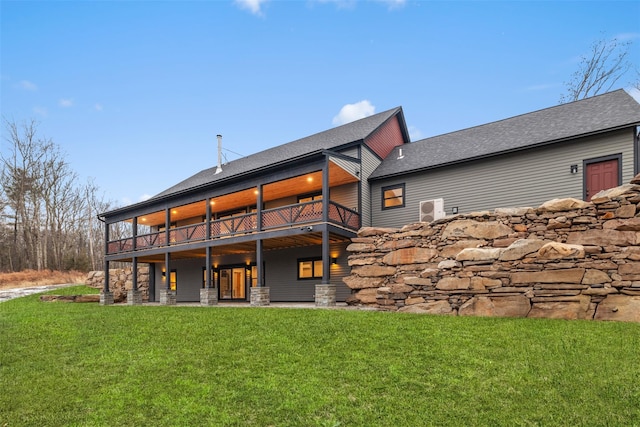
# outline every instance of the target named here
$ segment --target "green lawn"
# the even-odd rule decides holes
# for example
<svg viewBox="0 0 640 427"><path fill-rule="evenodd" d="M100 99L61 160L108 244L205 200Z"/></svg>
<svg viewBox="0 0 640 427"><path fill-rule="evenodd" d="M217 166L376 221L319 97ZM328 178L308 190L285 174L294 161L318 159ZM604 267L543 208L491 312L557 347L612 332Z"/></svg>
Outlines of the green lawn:
<svg viewBox="0 0 640 427"><path fill-rule="evenodd" d="M363 311L248 308L101 306L94 304L43 303L33 296L0 303L0 426L194 426L198 425L245 426L396 426L451 425L527 426L640 425L640 325L604 322L446 317ZM64 289L65 293L86 293L86 287Z"/></svg>

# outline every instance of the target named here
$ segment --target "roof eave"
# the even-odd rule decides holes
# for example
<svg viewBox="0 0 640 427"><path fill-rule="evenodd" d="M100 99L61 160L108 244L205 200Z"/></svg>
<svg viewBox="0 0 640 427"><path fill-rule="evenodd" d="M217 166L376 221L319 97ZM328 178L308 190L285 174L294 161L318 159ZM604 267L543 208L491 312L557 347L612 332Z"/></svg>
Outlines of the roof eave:
<svg viewBox="0 0 640 427"><path fill-rule="evenodd" d="M151 198L137 203L98 214L99 218L105 218L109 216L113 216L120 215L128 211L132 211L149 206L165 202L198 192L212 186L223 185L244 179L248 176L255 174L264 172L271 169L277 169L288 164L293 164L320 155L324 155L326 150L320 149L287 160L274 163L261 167L229 176L218 180L212 181L206 183L168 194Z"/></svg>
<svg viewBox="0 0 640 427"><path fill-rule="evenodd" d="M401 176L408 174L421 172L464 163L491 158L503 155L537 148L587 137L609 132L613 132L628 128L640 126L640 121L636 121L627 124L614 127L572 136L529 145L522 147L471 157L419 168L372 177L367 178L370 181L374 181Z"/></svg>

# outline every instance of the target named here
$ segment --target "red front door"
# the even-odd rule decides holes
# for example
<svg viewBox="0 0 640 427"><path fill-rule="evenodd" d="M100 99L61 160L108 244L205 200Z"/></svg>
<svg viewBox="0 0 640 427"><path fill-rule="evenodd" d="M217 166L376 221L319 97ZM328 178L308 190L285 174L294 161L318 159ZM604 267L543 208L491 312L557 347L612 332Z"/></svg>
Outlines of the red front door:
<svg viewBox="0 0 640 427"><path fill-rule="evenodd" d="M593 195L602 190L603 190L619 186L619 163L618 158L599 162L589 163L586 166L586 201L590 200Z"/></svg>

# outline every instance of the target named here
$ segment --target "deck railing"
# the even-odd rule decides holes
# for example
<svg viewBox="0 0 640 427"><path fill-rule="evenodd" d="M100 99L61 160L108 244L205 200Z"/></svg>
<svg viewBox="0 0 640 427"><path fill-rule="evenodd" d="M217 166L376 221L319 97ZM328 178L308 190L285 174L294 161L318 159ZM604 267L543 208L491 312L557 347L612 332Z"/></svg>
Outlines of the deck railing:
<svg viewBox="0 0 640 427"><path fill-rule="evenodd" d="M269 230L322 221L323 217L323 201L313 201L269 209L262 211L262 225L261 230ZM211 239L257 232L257 213L250 213L226 218L214 220L209 223ZM169 229L169 245L174 245L206 240L206 222L194 224ZM355 211L330 201L328 215L329 222L354 230L360 229L360 215ZM167 246L166 230L136 236L135 250L149 249ZM107 250L109 254L129 252L134 250L133 237L109 241Z"/></svg>

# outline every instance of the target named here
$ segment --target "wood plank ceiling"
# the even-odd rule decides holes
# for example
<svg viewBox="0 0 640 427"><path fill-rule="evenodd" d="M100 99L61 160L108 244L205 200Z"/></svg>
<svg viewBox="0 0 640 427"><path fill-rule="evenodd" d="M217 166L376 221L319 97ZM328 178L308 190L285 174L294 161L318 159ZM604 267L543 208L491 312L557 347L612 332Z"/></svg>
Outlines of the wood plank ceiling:
<svg viewBox="0 0 640 427"><path fill-rule="evenodd" d="M267 202L293 196L322 191L322 171L314 172L263 185L263 202ZM225 212L256 205L257 197L257 187L252 187L244 190L219 196L211 199L212 212ZM191 218L199 218L206 215L206 200L175 207L170 210L170 222L176 222ZM329 186L333 187L359 181L359 178L333 162L329 162ZM138 225L156 226L165 224L165 211L159 211L138 217Z"/></svg>

